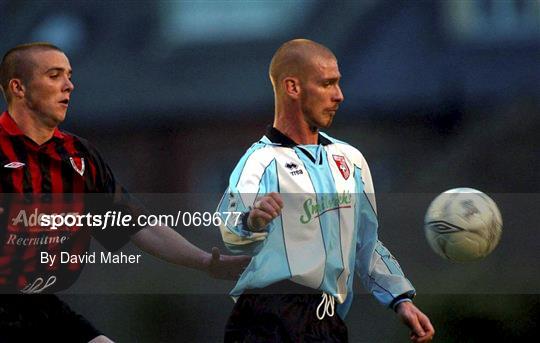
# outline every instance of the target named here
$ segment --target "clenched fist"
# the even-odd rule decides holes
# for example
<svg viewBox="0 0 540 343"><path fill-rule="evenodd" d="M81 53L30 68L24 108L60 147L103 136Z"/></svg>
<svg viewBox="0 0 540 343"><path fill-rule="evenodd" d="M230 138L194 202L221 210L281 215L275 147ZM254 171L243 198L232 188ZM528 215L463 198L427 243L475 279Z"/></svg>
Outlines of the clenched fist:
<svg viewBox="0 0 540 343"><path fill-rule="evenodd" d="M271 221L280 215L283 207L283 201L281 197L278 193L273 192L269 193L255 201L253 209L249 213L247 221L247 225L249 230L254 231L260 231L264 229Z"/></svg>

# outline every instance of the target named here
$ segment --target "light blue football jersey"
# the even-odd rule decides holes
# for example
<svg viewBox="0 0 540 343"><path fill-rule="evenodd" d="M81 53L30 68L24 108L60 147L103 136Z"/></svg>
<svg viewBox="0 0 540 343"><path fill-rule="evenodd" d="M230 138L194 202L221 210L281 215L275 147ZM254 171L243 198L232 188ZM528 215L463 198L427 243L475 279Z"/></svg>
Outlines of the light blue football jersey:
<svg viewBox="0 0 540 343"><path fill-rule="evenodd" d="M373 185L368 165L362 154L352 146L321 133L318 145L298 145L273 127L262 139L251 147L240 160L230 178L229 185L218 207L219 212L248 212L258 198L270 192L279 192L285 203L281 215L275 219L261 232L252 232L243 227L242 221L230 217L220 228L225 245L234 253L250 254L254 257L231 292L231 296L238 296L248 289L263 288L280 281L287 280L333 295L338 303L337 312L343 319L349 310L353 296L353 278L355 270L365 288L383 304L389 306L399 297L405 295L410 298L415 294L414 288L404 275L397 261L378 239L377 230L378 225Z"/></svg>

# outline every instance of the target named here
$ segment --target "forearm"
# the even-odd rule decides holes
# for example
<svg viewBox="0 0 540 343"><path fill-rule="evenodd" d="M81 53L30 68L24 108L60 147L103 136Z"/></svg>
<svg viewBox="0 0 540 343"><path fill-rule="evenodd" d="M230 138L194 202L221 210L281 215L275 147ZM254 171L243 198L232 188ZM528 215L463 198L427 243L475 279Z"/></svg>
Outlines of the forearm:
<svg viewBox="0 0 540 343"><path fill-rule="evenodd" d="M131 241L142 250L152 255L169 262L191 268L202 270L207 269L207 261L211 258L210 254L193 245L182 236L171 228L164 226L146 227L135 234L131 237Z"/></svg>
<svg viewBox="0 0 540 343"><path fill-rule="evenodd" d="M401 268L395 259L388 250L380 241L376 241L372 252L368 249L357 251L357 263L359 275L366 289L375 296L378 301L384 305L392 308L400 301L406 298L411 298L415 295L415 290L409 280L405 277Z"/></svg>

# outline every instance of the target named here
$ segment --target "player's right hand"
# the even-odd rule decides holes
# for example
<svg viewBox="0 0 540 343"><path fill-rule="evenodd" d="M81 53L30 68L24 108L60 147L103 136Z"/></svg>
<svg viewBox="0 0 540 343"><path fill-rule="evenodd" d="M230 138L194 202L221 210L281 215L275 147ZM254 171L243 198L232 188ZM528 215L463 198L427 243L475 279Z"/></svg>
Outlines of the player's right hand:
<svg viewBox="0 0 540 343"><path fill-rule="evenodd" d="M260 231L266 227L271 221L280 215L283 207L283 201L281 197L278 193L272 192L262 197L255 201L253 209L250 210L247 222L248 229L252 231Z"/></svg>

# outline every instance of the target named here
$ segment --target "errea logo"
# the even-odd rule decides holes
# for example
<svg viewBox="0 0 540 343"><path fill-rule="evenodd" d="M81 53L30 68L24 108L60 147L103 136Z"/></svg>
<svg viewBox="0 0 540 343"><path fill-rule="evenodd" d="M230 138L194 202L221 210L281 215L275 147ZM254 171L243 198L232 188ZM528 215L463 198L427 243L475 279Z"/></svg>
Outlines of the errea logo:
<svg viewBox="0 0 540 343"><path fill-rule="evenodd" d="M286 168L293 170L293 169L297 169L298 167L298 165L292 162L287 162L285 165Z"/></svg>
<svg viewBox="0 0 540 343"><path fill-rule="evenodd" d="M298 165L296 163L292 162L287 162L285 165L286 168L290 170L290 173L292 176L304 174L303 173L302 169L299 169Z"/></svg>

